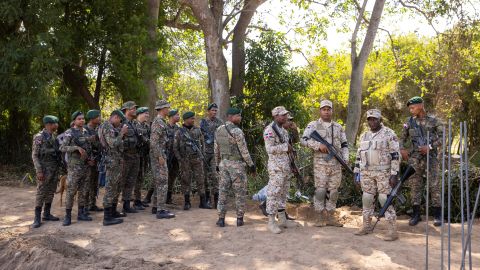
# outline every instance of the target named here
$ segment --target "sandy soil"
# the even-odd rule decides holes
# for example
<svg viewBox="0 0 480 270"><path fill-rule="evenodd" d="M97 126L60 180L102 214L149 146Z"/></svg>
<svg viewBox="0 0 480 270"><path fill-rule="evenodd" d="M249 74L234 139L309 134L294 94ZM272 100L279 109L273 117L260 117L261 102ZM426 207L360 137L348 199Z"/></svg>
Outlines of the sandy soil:
<svg viewBox="0 0 480 270"><path fill-rule="evenodd" d="M289 208L289 213L298 215L297 227L286 229L280 236L269 233L266 228L266 219L257 208L255 202L250 202L245 226L237 228L233 211L229 212L227 219L228 227L216 228L217 211L194 208L189 211L180 210L181 197L174 198L178 206L173 208L178 217L170 220L158 220L147 210L137 214L130 214L121 225L106 227L101 226L103 213L92 214L94 222L77 222L75 212L72 226L62 227L60 222L46 222L38 229L31 229L35 189L31 187L14 187L0 186L0 269L226 269L425 269L425 222L415 227L409 227L405 216L399 219L400 241L386 242L380 238L386 231L386 224L381 220L374 234L360 237L353 235L361 221L358 209L341 208L340 216L345 224L345 228L315 228L311 222L312 210L308 205ZM440 269L440 230L430 225L430 269ZM460 226L454 225L452 229L452 267L457 270L461 255ZM477 221L472 241L474 266L480 269L480 250L479 239L480 227ZM59 204L60 197L56 196L53 211L54 215L63 216L64 210Z"/></svg>

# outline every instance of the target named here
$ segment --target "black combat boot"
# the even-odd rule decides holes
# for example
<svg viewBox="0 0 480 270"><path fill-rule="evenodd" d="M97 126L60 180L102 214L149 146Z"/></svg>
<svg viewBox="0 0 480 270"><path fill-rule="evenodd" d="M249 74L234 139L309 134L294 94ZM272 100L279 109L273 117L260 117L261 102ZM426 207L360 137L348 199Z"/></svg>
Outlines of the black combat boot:
<svg viewBox="0 0 480 270"><path fill-rule="evenodd" d="M217 222L216 223L217 226L220 227L225 227L225 218L219 218Z"/></svg>
<svg viewBox="0 0 480 270"><path fill-rule="evenodd" d="M59 221L59 218L52 215L51 215L50 211L51 207L51 203L45 203L45 205L43 215L43 220L46 221Z"/></svg>
<svg viewBox="0 0 480 270"><path fill-rule="evenodd" d="M123 209L125 213L137 213L137 211L133 208L130 207L130 201L128 200L124 200Z"/></svg>
<svg viewBox="0 0 480 270"><path fill-rule="evenodd" d="M146 204L145 208L146 207L148 207L148 204L151 203L151 198L153 194L154 190L152 187L151 189L149 189L146 195L144 200L143 201L144 205Z"/></svg>
<svg viewBox="0 0 480 270"><path fill-rule="evenodd" d="M409 224L410 226L414 226L418 224L421 220L420 211L420 206L418 205L414 205L413 207L413 211L411 219L409 220Z"/></svg>
<svg viewBox="0 0 480 270"><path fill-rule="evenodd" d="M32 225L33 228L37 228L41 226L41 215L42 207L35 207L35 214L34 221Z"/></svg>
<svg viewBox="0 0 480 270"><path fill-rule="evenodd" d="M158 212L157 210L156 217L158 219L165 219L174 218L175 216L175 215L167 210L159 210Z"/></svg>
<svg viewBox="0 0 480 270"><path fill-rule="evenodd" d="M134 203L134 208L137 210L145 210L145 208L140 200L135 200Z"/></svg>
<svg viewBox="0 0 480 270"><path fill-rule="evenodd" d="M219 194L217 191L215 194L214 192L214 206L216 210L218 208Z"/></svg>
<svg viewBox="0 0 480 270"><path fill-rule="evenodd" d="M206 199L205 194L200 194L200 201L199 208L204 209L211 209L211 205L210 207L206 202Z"/></svg>
<svg viewBox="0 0 480 270"><path fill-rule="evenodd" d="M112 217L114 218L125 217L127 216L126 213L122 212L119 212L115 209L117 208L116 206L111 208L112 213ZM114 205L116 205L115 203Z"/></svg>
<svg viewBox="0 0 480 270"><path fill-rule="evenodd" d="M185 194L184 197L185 204L184 205L184 210L189 210L191 207L190 199L190 195L189 194Z"/></svg>
<svg viewBox="0 0 480 270"><path fill-rule="evenodd" d="M151 213L154 214L158 213L157 212L157 207L152 207L151 209Z"/></svg>
<svg viewBox="0 0 480 270"><path fill-rule="evenodd" d="M86 211L85 207L81 206L78 207L78 211L77 220L80 221L92 221L92 218L87 215L87 211Z"/></svg>
<svg viewBox="0 0 480 270"><path fill-rule="evenodd" d="M237 227L243 226L244 224L243 216L241 217L237 217Z"/></svg>
<svg viewBox="0 0 480 270"><path fill-rule="evenodd" d="M170 191L167 192L166 204L173 204L172 197L172 192Z"/></svg>
<svg viewBox="0 0 480 270"><path fill-rule="evenodd" d="M62 225L64 226L68 226L71 225L71 215L72 209L66 209L66 214Z"/></svg>
<svg viewBox="0 0 480 270"><path fill-rule="evenodd" d="M264 216L268 216L268 214L266 210L266 201L262 201L262 202L259 206L259 207L261 210Z"/></svg>
<svg viewBox="0 0 480 270"><path fill-rule="evenodd" d="M89 208L88 211L97 212L101 212L105 210L103 209L99 207L98 208L95 204Z"/></svg>
<svg viewBox="0 0 480 270"><path fill-rule="evenodd" d="M433 207L434 226L438 227L442 225L443 217L442 219L441 212L441 207Z"/></svg>
<svg viewBox="0 0 480 270"><path fill-rule="evenodd" d="M103 226L107 226L112 225L119 224L123 222L123 219L119 219L115 218L112 217L112 212L113 212L111 207L108 207L104 209L104 213Z"/></svg>

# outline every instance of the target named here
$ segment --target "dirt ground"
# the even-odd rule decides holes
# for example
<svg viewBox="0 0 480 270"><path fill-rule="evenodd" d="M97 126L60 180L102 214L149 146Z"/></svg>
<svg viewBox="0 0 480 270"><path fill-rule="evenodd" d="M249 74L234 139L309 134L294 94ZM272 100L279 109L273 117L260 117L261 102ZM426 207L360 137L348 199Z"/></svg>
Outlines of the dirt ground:
<svg viewBox="0 0 480 270"><path fill-rule="evenodd" d="M61 222L44 222L39 229L31 229L35 188L0 186L0 269L211 269L425 269L425 222L415 227L408 226L406 217L399 217L400 241L386 242L380 238L386 231L386 223L381 221L374 234L360 237L353 235L361 221L358 209L340 208L340 216L346 226L342 228L315 228L311 222L312 210L308 205L290 208L289 213L298 217L297 227L286 229L283 234L273 235L267 231L265 218L258 209L255 202L249 202L245 226L237 228L233 211L229 212L227 219L228 227L216 228L217 211L194 208L189 211L180 210L181 197L174 198L178 205L173 210L178 217L168 220L157 220L148 210L128 215L123 224L107 227L102 226L103 213L92 214L93 222L76 222L76 208L73 214L73 224L68 227L61 226ZM440 230L430 225L429 268L440 269ZM460 226L454 225L452 229L452 267L457 270L461 255ZM479 225L477 220L472 241L474 269L480 269ZM59 203L59 196L55 197L53 214L63 217L64 210Z"/></svg>

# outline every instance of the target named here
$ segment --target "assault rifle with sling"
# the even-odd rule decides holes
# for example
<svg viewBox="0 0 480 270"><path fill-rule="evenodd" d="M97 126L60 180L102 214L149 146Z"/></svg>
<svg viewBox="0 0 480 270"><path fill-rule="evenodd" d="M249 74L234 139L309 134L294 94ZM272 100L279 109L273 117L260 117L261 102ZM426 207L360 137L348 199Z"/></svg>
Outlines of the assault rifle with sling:
<svg viewBox="0 0 480 270"><path fill-rule="evenodd" d="M342 166L345 170L351 174L355 174L354 173L353 171L343 159L332 144L328 143L315 129L310 135L310 138L326 146L328 150L328 156L324 159L327 161L332 160L330 159L335 158Z"/></svg>

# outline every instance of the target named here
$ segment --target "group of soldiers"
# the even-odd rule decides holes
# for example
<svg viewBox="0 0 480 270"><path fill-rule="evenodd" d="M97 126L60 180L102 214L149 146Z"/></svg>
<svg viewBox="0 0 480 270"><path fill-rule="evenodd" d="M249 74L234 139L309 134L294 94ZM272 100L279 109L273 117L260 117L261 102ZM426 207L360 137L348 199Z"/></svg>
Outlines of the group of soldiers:
<svg viewBox="0 0 480 270"><path fill-rule="evenodd" d="M60 160L66 160L68 176L67 181L66 212L63 225L70 225L74 197L78 192L78 221L92 221L88 211L104 211L104 226L121 223L126 214L144 210L152 201L152 212L159 219L176 217L166 206L172 202L174 180L179 177L184 198L184 211L191 208L192 181L195 181L200 200L199 208L218 209L217 227L225 227L227 195L231 190L235 195L237 226L243 226L247 188L247 173L255 174L256 168L248 150L244 134L240 127L242 118L240 109L230 107L226 113L227 119L225 123L217 117L218 107L214 102L208 106L206 117L200 121L199 128L195 124L195 113L189 111L182 114L183 124L179 127L180 116L178 110L171 110L169 102L158 100L155 106L157 115L150 126L148 108L138 106L130 100L118 110L114 110L107 121L102 123L99 110L91 110L86 115L78 111L72 114L72 127L63 134L62 140L58 140L55 135L58 125L58 118L48 115L43 118L45 128L34 136L32 155L37 175L38 184L36 200L34 227L41 226L41 214L43 206L43 220L60 220L49 212L56 187ZM442 137L439 119L426 113L422 97L413 97L406 103L411 115L404 124L400 140L394 131L383 124L381 112L375 108L367 111L368 131L361 135L355 161L353 180L362 187L363 225L355 235L365 235L373 232L371 222L375 206L375 196L384 205L390 192L397 182L402 157L415 169L415 174L409 179L412 195L413 214L408 224L414 227L420 220L420 207L422 200L423 181L428 154L430 162L430 190L436 227L441 224L440 193L438 174L438 150ZM268 215L268 229L273 233L281 233L282 229L294 226L286 212L286 202L292 176L291 156L296 142L314 151L313 165L315 186L314 205L316 213L315 226L344 226L338 220L335 213L342 176L342 168L339 160L332 158L333 148L345 163L349 160L349 146L343 127L333 120L333 103L324 99L320 103L320 118L307 124L300 139L291 113L282 105L272 110L273 121L265 128L263 136L268 157L268 177L266 211ZM96 206L99 164L105 164L106 182L102 210ZM390 241L398 239L396 227L396 214L393 206L389 206L385 214L389 229L384 239ZM145 199L141 201L141 188L143 184L145 169L150 164L153 177L152 185ZM324 140L324 144L312 139L312 133L319 134ZM123 207L116 211L120 193L122 194ZM85 116L89 120L85 126Z"/></svg>

